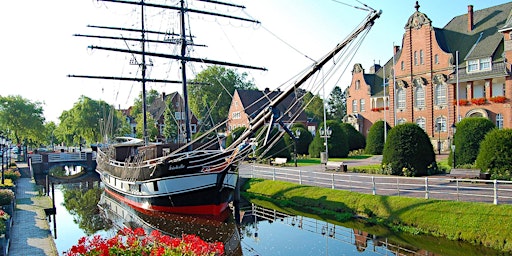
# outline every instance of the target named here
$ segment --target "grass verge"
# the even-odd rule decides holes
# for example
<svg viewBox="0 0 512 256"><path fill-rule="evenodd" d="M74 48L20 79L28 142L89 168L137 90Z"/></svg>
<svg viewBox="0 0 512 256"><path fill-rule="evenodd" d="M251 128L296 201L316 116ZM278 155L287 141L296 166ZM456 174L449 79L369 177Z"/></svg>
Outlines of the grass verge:
<svg viewBox="0 0 512 256"><path fill-rule="evenodd" d="M302 207L312 212L324 215L335 215L337 220L359 216L367 217L369 221L380 223L399 230L417 234L427 234L439 237L443 237L453 240L465 241L475 245L481 245L505 252L512 252L512 205L496 205L480 203L473 203L389 196L377 196L325 188L313 187L278 181L272 181L257 179L249 179L242 188L244 197L259 196Z"/></svg>

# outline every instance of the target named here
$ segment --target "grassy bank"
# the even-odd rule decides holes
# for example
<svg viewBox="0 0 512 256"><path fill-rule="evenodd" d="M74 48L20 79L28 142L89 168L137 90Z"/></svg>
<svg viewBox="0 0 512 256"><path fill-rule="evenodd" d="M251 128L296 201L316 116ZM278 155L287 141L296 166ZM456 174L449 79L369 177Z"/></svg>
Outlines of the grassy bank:
<svg viewBox="0 0 512 256"><path fill-rule="evenodd" d="M376 196L323 188L313 187L278 181L271 181L256 179L251 179L243 186L244 196L251 198L260 196L272 199L278 199L282 203L302 207L313 213L332 215L341 221L354 216L362 216L367 217L374 221L396 228L413 233L420 233L447 238L451 240L460 240L488 247L507 252L512 252L512 205L496 205L480 203L471 203L388 196Z"/></svg>

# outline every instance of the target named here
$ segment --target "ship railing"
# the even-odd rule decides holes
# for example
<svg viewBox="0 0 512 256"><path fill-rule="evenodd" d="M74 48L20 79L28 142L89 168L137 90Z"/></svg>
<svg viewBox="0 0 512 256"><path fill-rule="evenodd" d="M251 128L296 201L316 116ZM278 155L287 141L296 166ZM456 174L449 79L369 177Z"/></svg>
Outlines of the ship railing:
<svg viewBox="0 0 512 256"><path fill-rule="evenodd" d="M398 196L412 197L430 199L434 199L501 204L512 204L512 181L496 180L466 179L457 179L440 176L432 177L408 177L351 173L342 173L327 171L317 171L313 166L310 170L290 168L279 168L274 166L254 165L245 164L239 168L240 177L251 178L259 178L284 181L306 185L325 187L333 189L344 190L375 195Z"/></svg>

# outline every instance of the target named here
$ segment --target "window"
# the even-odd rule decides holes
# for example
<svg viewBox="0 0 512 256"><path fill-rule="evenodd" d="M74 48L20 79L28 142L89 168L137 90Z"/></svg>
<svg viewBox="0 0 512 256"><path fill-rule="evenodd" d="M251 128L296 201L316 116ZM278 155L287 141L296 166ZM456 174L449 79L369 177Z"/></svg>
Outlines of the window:
<svg viewBox="0 0 512 256"><path fill-rule="evenodd" d="M232 119L240 119L241 117L241 113L239 112L233 112L232 115Z"/></svg>
<svg viewBox="0 0 512 256"><path fill-rule="evenodd" d="M499 112L496 116L496 127L499 129L503 129L503 122L504 124L503 115L500 113Z"/></svg>
<svg viewBox="0 0 512 256"><path fill-rule="evenodd" d="M492 96L505 96L505 89L504 84L492 84Z"/></svg>
<svg viewBox="0 0 512 256"><path fill-rule="evenodd" d="M360 112L364 112L365 110L365 101L366 100L362 99L360 101Z"/></svg>
<svg viewBox="0 0 512 256"><path fill-rule="evenodd" d="M401 61L401 70L405 70L404 61Z"/></svg>
<svg viewBox="0 0 512 256"><path fill-rule="evenodd" d="M426 122L425 118L421 117L417 119L416 120L416 124L421 128L424 130L426 129Z"/></svg>
<svg viewBox="0 0 512 256"><path fill-rule="evenodd" d="M439 61L438 54L435 54L434 57L434 62L435 64L439 64Z"/></svg>
<svg viewBox="0 0 512 256"><path fill-rule="evenodd" d="M438 105L446 105L447 98L446 96L447 92L447 88L446 85L442 84L438 84L435 88L435 104Z"/></svg>
<svg viewBox="0 0 512 256"><path fill-rule="evenodd" d="M437 132L446 132L447 127L446 124L446 118L442 116L436 118L435 127L434 131Z"/></svg>
<svg viewBox="0 0 512 256"><path fill-rule="evenodd" d="M196 125L195 124L191 124L191 131L192 133L196 133Z"/></svg>
<svg viewBox="0 0 512 256"><path fill-rule="evenodd" d="M415 106L418 108L425 108L425 94L423 86L417 86L415 90Z"/></svg>
<svg viewBox="0 0 512 256"><path fill-rule="evenodd" d="M403 88L399 88L397 91L397 104L399 109L405 109L406 105L406 99L405 90Z"/></svg>
<svg viewBox="0 0 512 256"><path fill-rule="evenodd" d="M397 120L397 124L402 124L406 123L406 119L402 118L401 118Z"/></svg>
<svg viewBox="0 0 512 256"><path fill-rule="evenodd" d="M357 100L352 100L352 112L355 113L357 112Z"/></svg>
<svg viewBox="0 0 512 256"><path fill-rule="evenodd" d="M420 64L423 65L424 63L424 59L423 50L420 50Z"/></svg>
<svg viewBox="0 0 512 256"><path fill-rule="evenodd" d="M184 120L185 118L185 112L175 112L175 119L178 120Z"/></svg>
<svg viewBox="0 0 512 256"><path fill-rule="evenodd" d="M414 51L414 65L418 65L417 51Z"/></svg>
<svg viewBox="0 0 512 256"><path fill-rule="evenodd" d="M467 63L467 70L468 74L469 72L488 71L492 69L491 60L491 58L489 57L487 58L476 59L468 60Z"/></svg>
<svg viewBox="0 0 512 256"><path fill-rule="evenodd" d="M360 89L360 80L357 80L355 83L355 89L358 90Z"/></svg>

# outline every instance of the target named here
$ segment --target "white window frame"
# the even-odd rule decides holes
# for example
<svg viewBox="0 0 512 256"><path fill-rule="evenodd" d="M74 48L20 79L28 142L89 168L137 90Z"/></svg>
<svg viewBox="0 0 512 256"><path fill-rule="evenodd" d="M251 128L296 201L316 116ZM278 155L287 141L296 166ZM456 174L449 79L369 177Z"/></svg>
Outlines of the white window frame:
<svg viewBox="0 0 512 256"><path fill-rule="evenodd" d="M466 69L468 73L485 71L489 71L492 70L492 62L491 57L486 57L488 58L484 58L467 60L467 65Z"/></svg>
<svg viewBox="0 0 512 256"><path fill-rule="evenodd" d="M352 99L352 111L353 113L357 113L358 112L357 109L357 103L358 101L354 99L353 101Z"/></svg>
<svg viewBox="0 0 512 256"><path fill-rule="evenodd" d="M503 129L504 121L503 115L500 113L499 112L496 116L496 127L499 129Z"/></svg>
<svg viewBox="0 0 512 256"><path fill-rule="evenodd" d="M418 126L424 130L426 130L426 119L423 117L418 118L416 119L416 123Z"/></svg>
<svg viewBox="0 0 512 256"><path fill-rule="evenodd" d="M434 131L437 132L446 132L447 126L447 122L446 117L442 116L440 116L436 118L435 123ZM439 124L440 126L440 131L439 128Z"/></svg>
<svg viewBox="0 0 512 256"><path fill-rule="evenodd" d="M425 108L425 90L422 85L415 88L415 106L418 108Z"/></svg>
<svg viewBox="0 0 512 256"><path fill-rule="evenodd" d="M365 100L364 99L360 99L360 107L359 105L360 109L360 112L364 112L365 110Z"/></svg>
<svg viewBox="0 0 512 256"><path fill-rule="evenodd" d="M405 90L403 88L399 88L397 91L397 105L398 109L405 109L406 107L406 97Z"/></svg>
<svg viewBox="0 0 512 256"><path fill-rule="evenodd" d="M435 88L435 105L440 106L445 106L447 103L447 86L444 84L437 84Z"/></svg>

